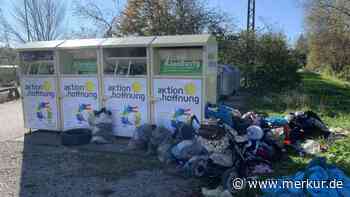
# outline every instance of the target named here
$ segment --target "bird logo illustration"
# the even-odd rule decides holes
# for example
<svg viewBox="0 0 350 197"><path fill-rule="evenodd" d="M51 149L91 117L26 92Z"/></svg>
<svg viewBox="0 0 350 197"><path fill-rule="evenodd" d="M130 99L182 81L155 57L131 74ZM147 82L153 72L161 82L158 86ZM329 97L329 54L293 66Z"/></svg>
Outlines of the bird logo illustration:
<svg viewBox="0 0 350 197"><path fill-rule="evenodd" d="M45 120L45 119L49 121L53 120L52 119L52 110L49 102L47 101L43 101L45 102L39 102L39 103L36 110L36 115L39 120Z"/></svg>
<svg viewBox="0 0 350 197"><path fill-rule="evenodd" d="M136 125L134 126L139 127L141 124L141 112L140 114L138 106L133 106L127 105L124 109L122 113L121 114L121 122L124 126L131 125Z"/></svg>
<svg viewBox="0 0 350 197"><path fill-rule="evenodd" d="M191 118L193 115L192 111L189 107L188 109L179 108L177 109L176 109L173 116L171 121L171 125L175 128L176 128L177 124L181 122L183 123L187 123L190 122Z"/></svg>
<svg viewBox="0 0 350 197"><path fill-rule="evenodd" d="M86 121L87 121L86 113L88 113L92 111L92 105L90 104L80 104L78 110L77 115L76 113L76 117L79 122L80 123Z"/></svg>

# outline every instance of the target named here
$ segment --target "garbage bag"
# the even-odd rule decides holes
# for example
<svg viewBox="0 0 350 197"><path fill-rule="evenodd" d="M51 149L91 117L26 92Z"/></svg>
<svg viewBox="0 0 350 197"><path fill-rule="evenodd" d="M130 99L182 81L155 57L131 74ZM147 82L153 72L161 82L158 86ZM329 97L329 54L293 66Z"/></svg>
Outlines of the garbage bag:
<svg viewBox="0 0 350 197"><path fill-rule="evenodd" d="M220 119L222 121L226 124L230 125L233 128L235 128L234 121L233 122L234 117L241 117L241 113L237 110L230 107L226 105L218 105L208 104L205 109L205 118L208 119L212 118L216 119Z"/></svg>
<svg viewBox="0 0 350 197"><path fill-rule="evenodd" d="M184 140L172 148L171 151L172 155L178 160L188 160L194 156L199 155L206 154L206 151L197 140Z"/></svg>
<svg viewBox="0 0 350 197"><path fill-rule="evenodd" d="M136 128L132 137L129 142L128 147L130 149L147 149L149 141L150 141L152 135L152 131L157 127L154 125L149 124L145 124L138 127Z"/></svg>
<svg viewBox="0 0 350 197"><path fill-rule="evenodd" d="M172 155L171 153L171 149L173 145L171 144L165 143L160 145L159 145L157 149L157 155L160 162L168 164L172 161L174 160Z"/></svg>
<svg viewBox="0 0 350 197"><path fill-rule="evenodd" d="M283 126L288 124L288 117L272 116L273 117L268 117L264 118L264 122L271 126L276 127L283 127Z"/></svg>
<svg viewBox="0 0 350 197"><path fill-rule="evenodd" d="M189 176L202 177L207 173L208 163L209 156L193 156L189 161L188 160L184 166L185 173Z"/></svg>
<svg viewBox="0 0 350 197"><path fill-rule="evenodd" d="M224 190L222 186L220 186L215 189L213 189L201 188L202 195L205 197L232 197L232 195L228 190Z"/></svg>
<svg viewBox="0 0 350 197"><path fill-rule="evenodd" d="M108 143L112 143L114 136L112 130L113 130L112 117L112 113L104 108L103 108L99 111L95 111L89 115L88 120L89 126L92 131L92 136L91 143L103 144Z"/></svg>
<svg viewBox="0 0 350 197"><path fill-rule="evenodd" d="M261 117L254 112L248 112L242 115L242 119L246 121L246 123L248 123L250 125L261 125L261 121L262 121Z"/></svg>
<svg viewBox="0 0 350 197"><path fill-rule="evenodd" d="M187 140L192 140L194 137L196 132L194 127L190 124L182 123L177 123L176 126L175 134L176 138L178 141Z"/></svg>
<svg viewBox="0 0 350 197"><path fill-rule="evenodd" d="M283 187L278 187L261 189L264 194L263 196L310 196L314 197L318 196L327 197L336 197L349 196L350 192L350 179L345 175L343 171L336 167L337 166L327 164L325 158L314 158L306 167L303 172L298 172L294 175L278 179L278 184L281 184L283 180L305 180L314 181L325 180L329 183L334 180L341 181L343 183L341 188L333 188L328 186L332 185L327 185L328 187L309 187L305 188L281 189Z"/></svg>
<svg viewBox="0 0 350 197"><path fill-rule="evenodd" d="M157 152L158 147L165 144L174 144L174 139L171 131L164 127L157 127L153 130L152 131L152 135L151 133L150 139L148 143L147 150L147 154L152 154Z"/></svg>
<svg viewBox="0 0 350 197"><path fill-rule="evenodd" d="M233 158L232 151L228 150L224 152L226 153L212 153L209 157L213 162L214 163L218 165L226 167L230 167L233 166Z"/></svg>
<svg viewBox="0 0 350 197"><path fill-rule="evenodd" d="M183 159L185 158L182 153L183 153L183 150L189 147L193 144L193 141L189 140L185 140L179 143L175 146L172 148L171 152L175 158L179 159Z"/></svg>

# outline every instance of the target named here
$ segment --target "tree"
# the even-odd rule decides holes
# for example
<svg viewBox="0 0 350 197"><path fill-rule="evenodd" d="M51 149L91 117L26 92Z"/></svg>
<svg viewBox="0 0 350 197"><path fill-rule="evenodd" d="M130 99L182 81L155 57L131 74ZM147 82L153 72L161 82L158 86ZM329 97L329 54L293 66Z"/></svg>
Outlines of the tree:
<svg viewBox="0 0 350 197"><path fill-rule="evenodd" d="M11 39L19 42L34 41L51 40L59 38L63 33L62 27L65 15L66 8L62 1L50 0L25 0L20 4L13 5L12 16L13 20L9 21L2 15L0 19L0 24L2 29L6 29Z"/></svg>
<svg viewBox="0 0 350 197"><path fill-rule="evenodd" d="M296 42L294 53L295 59L298 64L303 67L306 66L307 62L307 56L309 52L308 45L308 41L306 37L302 34L301 34Z"/></svg>
<svg viewBox="0 0 350 197"><path fill-rule="evenodd" d="M347 78L350 62L350 13L350 0L339 0L335 1L327 0L312 0L307 5L305 10L307 30L309 41L309 54L307 68L322 71L330 71L332 74Z"/></svg>
<svg viewBox="0 0 350 197"><path fill-rule="evenodd" d="M206 32L216 34L223 34L227 29L231 27L230 21L228 17L214 9L207 8L204 1L198 0L129 0L124 11L122 13L118 27L119 31L121 35L169 35L192 34L197 34Z"/></svg>
<svg viewBox="0 0 350 197"><path fill-rule="evenodd" d="M74 2L74 14L80 18L82 20L87 20L93 23L100 31L104 37L111 37L117 34L115 28L118 21L119 15L119 1L117 0L112 0L113 7L109 8L103 8L91 0L77 0L75 1ZM90 33L87 35L92 35L96 33L93 32L94 30L89 29L89 31L94 33ZM86 27L82 27L80 28L86 30Z"/></svg>
<svg viewBox="0 0 350 197"><path fill-rule="evenodd" d="M286 37L283 33L277 32L267 32L257 36L256 49L256 65L253 70L250 79L250 86L261 92L275 91L280 92L288 89L293 88L299 83L300 79L297 71L299 67L294 57L293 50L288 47L288 43Z"/></svg>

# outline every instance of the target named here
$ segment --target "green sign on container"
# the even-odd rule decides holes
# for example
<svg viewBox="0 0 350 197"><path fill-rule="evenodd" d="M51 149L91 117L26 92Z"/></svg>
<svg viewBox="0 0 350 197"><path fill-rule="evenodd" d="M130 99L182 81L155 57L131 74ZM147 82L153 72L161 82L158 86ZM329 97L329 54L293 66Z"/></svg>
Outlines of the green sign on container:
<svg viewBox="0 0 350 197"><path fill-rule="evenodd" d="M97 72L97 65L96 60L75 60L73 65L74 67L78 72L78 74L96 74Z"/></svg>
<svg viewBox="0 0 350 197"><path fill-rule="evenodd" d="M183 74L196 75L201 74L202 66L202 65L200 61L188 60L185 60L181 61L170 61L172 62L166 61L162 61L160 67L160 74Z"/></svg>

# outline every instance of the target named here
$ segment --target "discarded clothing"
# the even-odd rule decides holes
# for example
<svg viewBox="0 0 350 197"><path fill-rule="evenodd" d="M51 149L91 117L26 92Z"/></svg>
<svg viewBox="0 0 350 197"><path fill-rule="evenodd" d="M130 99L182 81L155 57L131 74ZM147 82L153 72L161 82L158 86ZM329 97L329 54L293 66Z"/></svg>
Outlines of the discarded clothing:
<svg viewBox="0 0 350 197"><path fill-rule="evenodd" d="M219 123L217 120L213 119L208 119L210 120L203 121L203 122L198 130L198 135L206 139L211 140L218 140L222 138L225 134L225 129L223 124L219 124Z"/></svg>
<svg viewBox="0 0 350 197"><path fill-rule="evenodd" d="M183 169L184 169L186 174L189 176L202 177L207 173L208 161L209 157L207 156L194 156L185 164Z"/></svg>
<svg viewBox="0 0 350 197"><path fill-rule="evenodd" d="M215 164L226 167L230 167L233 166L233 160L234 162L232 151L230 150L228 150L224 152L226 153L212 153L209 157L213 162Z"/></svg>
<svg viewBox="0 0 350 197"><path fill-rule="evenodd" d="M252 174L256 175L261 174L263 174L272 173L273 171L270 165L262 163L261 164L255 165L252 171Z"/></svg>
<svg viewBox="0 0 350 197"><path fill-rule="evenodd" d="M149 124L145 124L138 127L136 128L132 138L130 140L128 146L129 149L146 149L150 140L150 139L152 135L152 131L157 128L155 127L157 126Z"/></svg>
<svg viewBox="0 0 350 197"><path fill-rule="evenodd" d="M91 143L101 144L112 143L114 136L112 132L113 128L112 121L112 113L104 108L103 108L99 111L95 111L89 115L88 120L89 125L92 132L92 136Z"/></svg>
<svg viewBox="0 0 350 197"><path fill-rule="evenodd" d="M320 143L314 140L311 140L309 139L307 140L303 143L301 145L302 148L305 153L310 154L316 154L321 152L321 147Z"/></svg>
<svg viewBox="0 0 350 197"><path fill-rule="evenodd" d="M327 197L337 197L350 196L350 178L345 175L343 171L336 167L337 166L327 164L325 158L314 158L308 165L303 172L297 172L295 175L283 177L278 180L277 185L282 186L283 180L294 181L319 181L327 181L329 187L321 187L321 183L317 185L317 182L311 187L297 188L295 187L287 189L282 187L278 187L268 186L264 189L261 189L264 194L263 197L288 196L292 197L297 196L309 196L316 197L320 196ZM342 181L342 187L332 188L331 181Z"/></svg>
<svg viewBox="0 0 350 197"><path fill-rule="evenodd" d="M224 190L222 186L220 186L215 189L210 190L210 189L205 188L201 188L202 195L205 197L232 197L232 195L229 190Z"/></svg>
<svg viewBox="0 0 350 197"><path fill-rule="evenodd" d="M212 118L216 119L220 119L220 120L234 128L234 124L233 117L241 117L241 115L239 111L232 108L226 105L216 105L208 104L205 109L205 118L208 119Z"/></svg>
<svg viewBox="0 0 350 197"><path fill-rule="evenodd" d="M264 122L265 122L269 125L273 127L283 127L283 126L288 124L288 120L286 118L277 116L272 116L274 117L268 117L264 118Z"/></svg>
<svg viewBox="0 0 350 197"><path fill-rule="evenodd" d="M254 112L249 112L245 113L243 116L242 114L242 119L246 121L249 125L261 125L261 121L262 121L261 117Z"/></svg>
<svg viewBox="0 0 350 197"><path fill-rule="evenodd" d="M205 149L200 144L197 140L192 140L194 141L189 140L185 140L176 145L177 146L172 147L171 152L173 156L174 157L178 160L182 161L186 161L195 156L198 155L206 154L207 153Z"/></svg>
<svg viewBox="0 0 350 197"><path fill-rule="evenodd" d="M196 132L194 126L190 124L181 123L177 123L176 126L175 133L175 137L178 141L187 140L192 140L194 137Z"/></svg>
<svg viewBox="0 0 350 197"><path fill-rule="evenodd" d="M168 164L172 162L173 161L173 157L170 151L171 151L172 146L173 146L172 144L168 144L164 143L164 144L159 145L157 149L157 155L160 162Z"/></svg>
<svg viewBox="0 0 350 197"><path fill-rule="evenodd" d="M210 153L215 153L213 152L220 153L224 153L226 149L227 149L230 144L229 142L229 138L226 135L221 138L222 139L216 140L209 140L200 136L198 138L199 143Z"/></svg>
<svg viewBox="0 0 350 197"><path fill-rule="evenodd" d="M170 130L169 130L164 127L158 127L153 130L152 129L152 134L148 143L147 150L148 154L152 154L156 152L159 146L161 146L165 144L172 144L174 143L174 139L172 134Z"/></svg>
<svg viewBox="0 0 350 197"><path fill-rule="evenodd" d="M324 137L326 138L329 136L330 132L326 125L323 122L317 114L311 111L306 111L308 112L297 112L289 114L287 118L289 122L289 125L292 130L291 135L295 135L295 134L299 132L303 133L303 135L297 136L299 135L293 136L295 137L291 136L291 138L294 138L306 135L309 135L314 133L318 131L321 131ZM291 139L295 141L300 139Z"/></svg>

